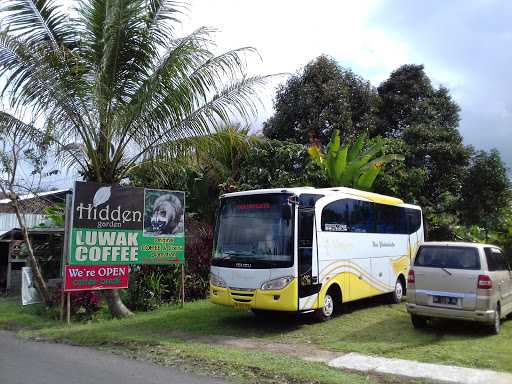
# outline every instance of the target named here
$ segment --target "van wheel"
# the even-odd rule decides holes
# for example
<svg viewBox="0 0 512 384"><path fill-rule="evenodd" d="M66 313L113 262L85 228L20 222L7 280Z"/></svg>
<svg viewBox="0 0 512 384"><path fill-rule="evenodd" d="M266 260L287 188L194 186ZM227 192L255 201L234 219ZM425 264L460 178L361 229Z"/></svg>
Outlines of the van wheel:
<svg viewBox="0 0 512 384"><path fill-rule="evenodd" d="M501 323L501 313L499 305L498 305L496 309L493 323L490 329L492 334L497 335L500 333Z"/></svg>
<svg viewBox="0 0 512 384"><path fill-rule="evenodd" d="M415 329L422 329L426 327L428 318L427 317L415 315L411 314L411 320L412 324Z"/></svg>
<svg viewBox="0 0 512 384"><path fill-rule="evenodd" d="M320 321L327 321L331 319L332 318L335 311L335 305L334 298L329 291L324 295L324 300L322 308L317 309L315 312L315 317Z"/></svg>
<svg viewBox="0 0 512 384"><path fill-rule="evenodd" d="M390 300L392 304L397 304L401 303L402 300L404 295L405 289L404 282L403 280L400 276L396 281L394 290L390 295Z"/></svg>

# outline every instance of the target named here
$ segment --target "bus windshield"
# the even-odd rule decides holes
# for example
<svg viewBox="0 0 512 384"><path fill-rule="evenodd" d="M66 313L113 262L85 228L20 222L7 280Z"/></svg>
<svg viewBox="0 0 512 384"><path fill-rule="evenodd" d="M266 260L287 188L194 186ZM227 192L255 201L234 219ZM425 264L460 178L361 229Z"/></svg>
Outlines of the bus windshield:
<svg viewBox="0 0 512 384"><path fill-rule="evenodd" d="M278 268L291 267L293 263L293 210L288 201L290 194L271 194L251 195L232 197L222 199L217 220L213 258L211 265L238 268Z"/></svg>

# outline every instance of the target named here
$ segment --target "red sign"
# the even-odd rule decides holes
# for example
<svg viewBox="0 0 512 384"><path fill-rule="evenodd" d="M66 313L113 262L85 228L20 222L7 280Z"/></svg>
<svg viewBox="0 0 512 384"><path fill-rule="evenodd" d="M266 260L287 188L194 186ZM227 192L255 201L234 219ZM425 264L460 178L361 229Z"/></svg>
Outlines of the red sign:
<svg viewBox="0 0 512 384"><path fill-rule="evenodd" d="M241 209L267 209L271 208L271 205L268 203L249 203L247 204L240 204L236 206L236 208Z"/></svg>
<svg viewBox="0 0 512 384"><path fill-rule="evenodd" d="M86 290L107 289L128 288L128 279L129 267L126 265L95 265L69 266L65 266L65 291L79 291Z"/></svg>

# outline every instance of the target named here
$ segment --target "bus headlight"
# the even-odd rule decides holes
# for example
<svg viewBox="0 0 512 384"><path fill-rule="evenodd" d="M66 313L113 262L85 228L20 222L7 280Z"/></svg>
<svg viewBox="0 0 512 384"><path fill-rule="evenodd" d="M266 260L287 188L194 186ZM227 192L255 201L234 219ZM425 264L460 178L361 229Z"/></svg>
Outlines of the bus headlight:
<svg viewBox="0 0 512 384"><path fill-rule="evenodd" d="M285 288L293 279L292 275L279 278L275 279L266 282L262 284L261 289L264 290L279 290Z"/></svg>
<svg viewBox="0 0 512 384"><path fill-rule="evenodd" d="M226 288L227 286L226 282L220 277L212 273L210 273L210 283L211 285L223 288Z"/></svg>

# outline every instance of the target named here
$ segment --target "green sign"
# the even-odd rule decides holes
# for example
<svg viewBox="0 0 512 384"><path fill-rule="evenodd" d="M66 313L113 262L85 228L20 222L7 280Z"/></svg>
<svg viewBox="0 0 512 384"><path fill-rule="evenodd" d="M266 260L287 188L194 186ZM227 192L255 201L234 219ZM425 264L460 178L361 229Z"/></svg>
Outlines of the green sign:
<svg viewBox="0 0 512 384"><path fill-rule="evenodd" d="M159 190L84 182L76 182L75 186L73 206L73 224L71 236L70 265L108 265L131 264L170 264L183 263L185 242L184 235L184 192Z"/></svg>

